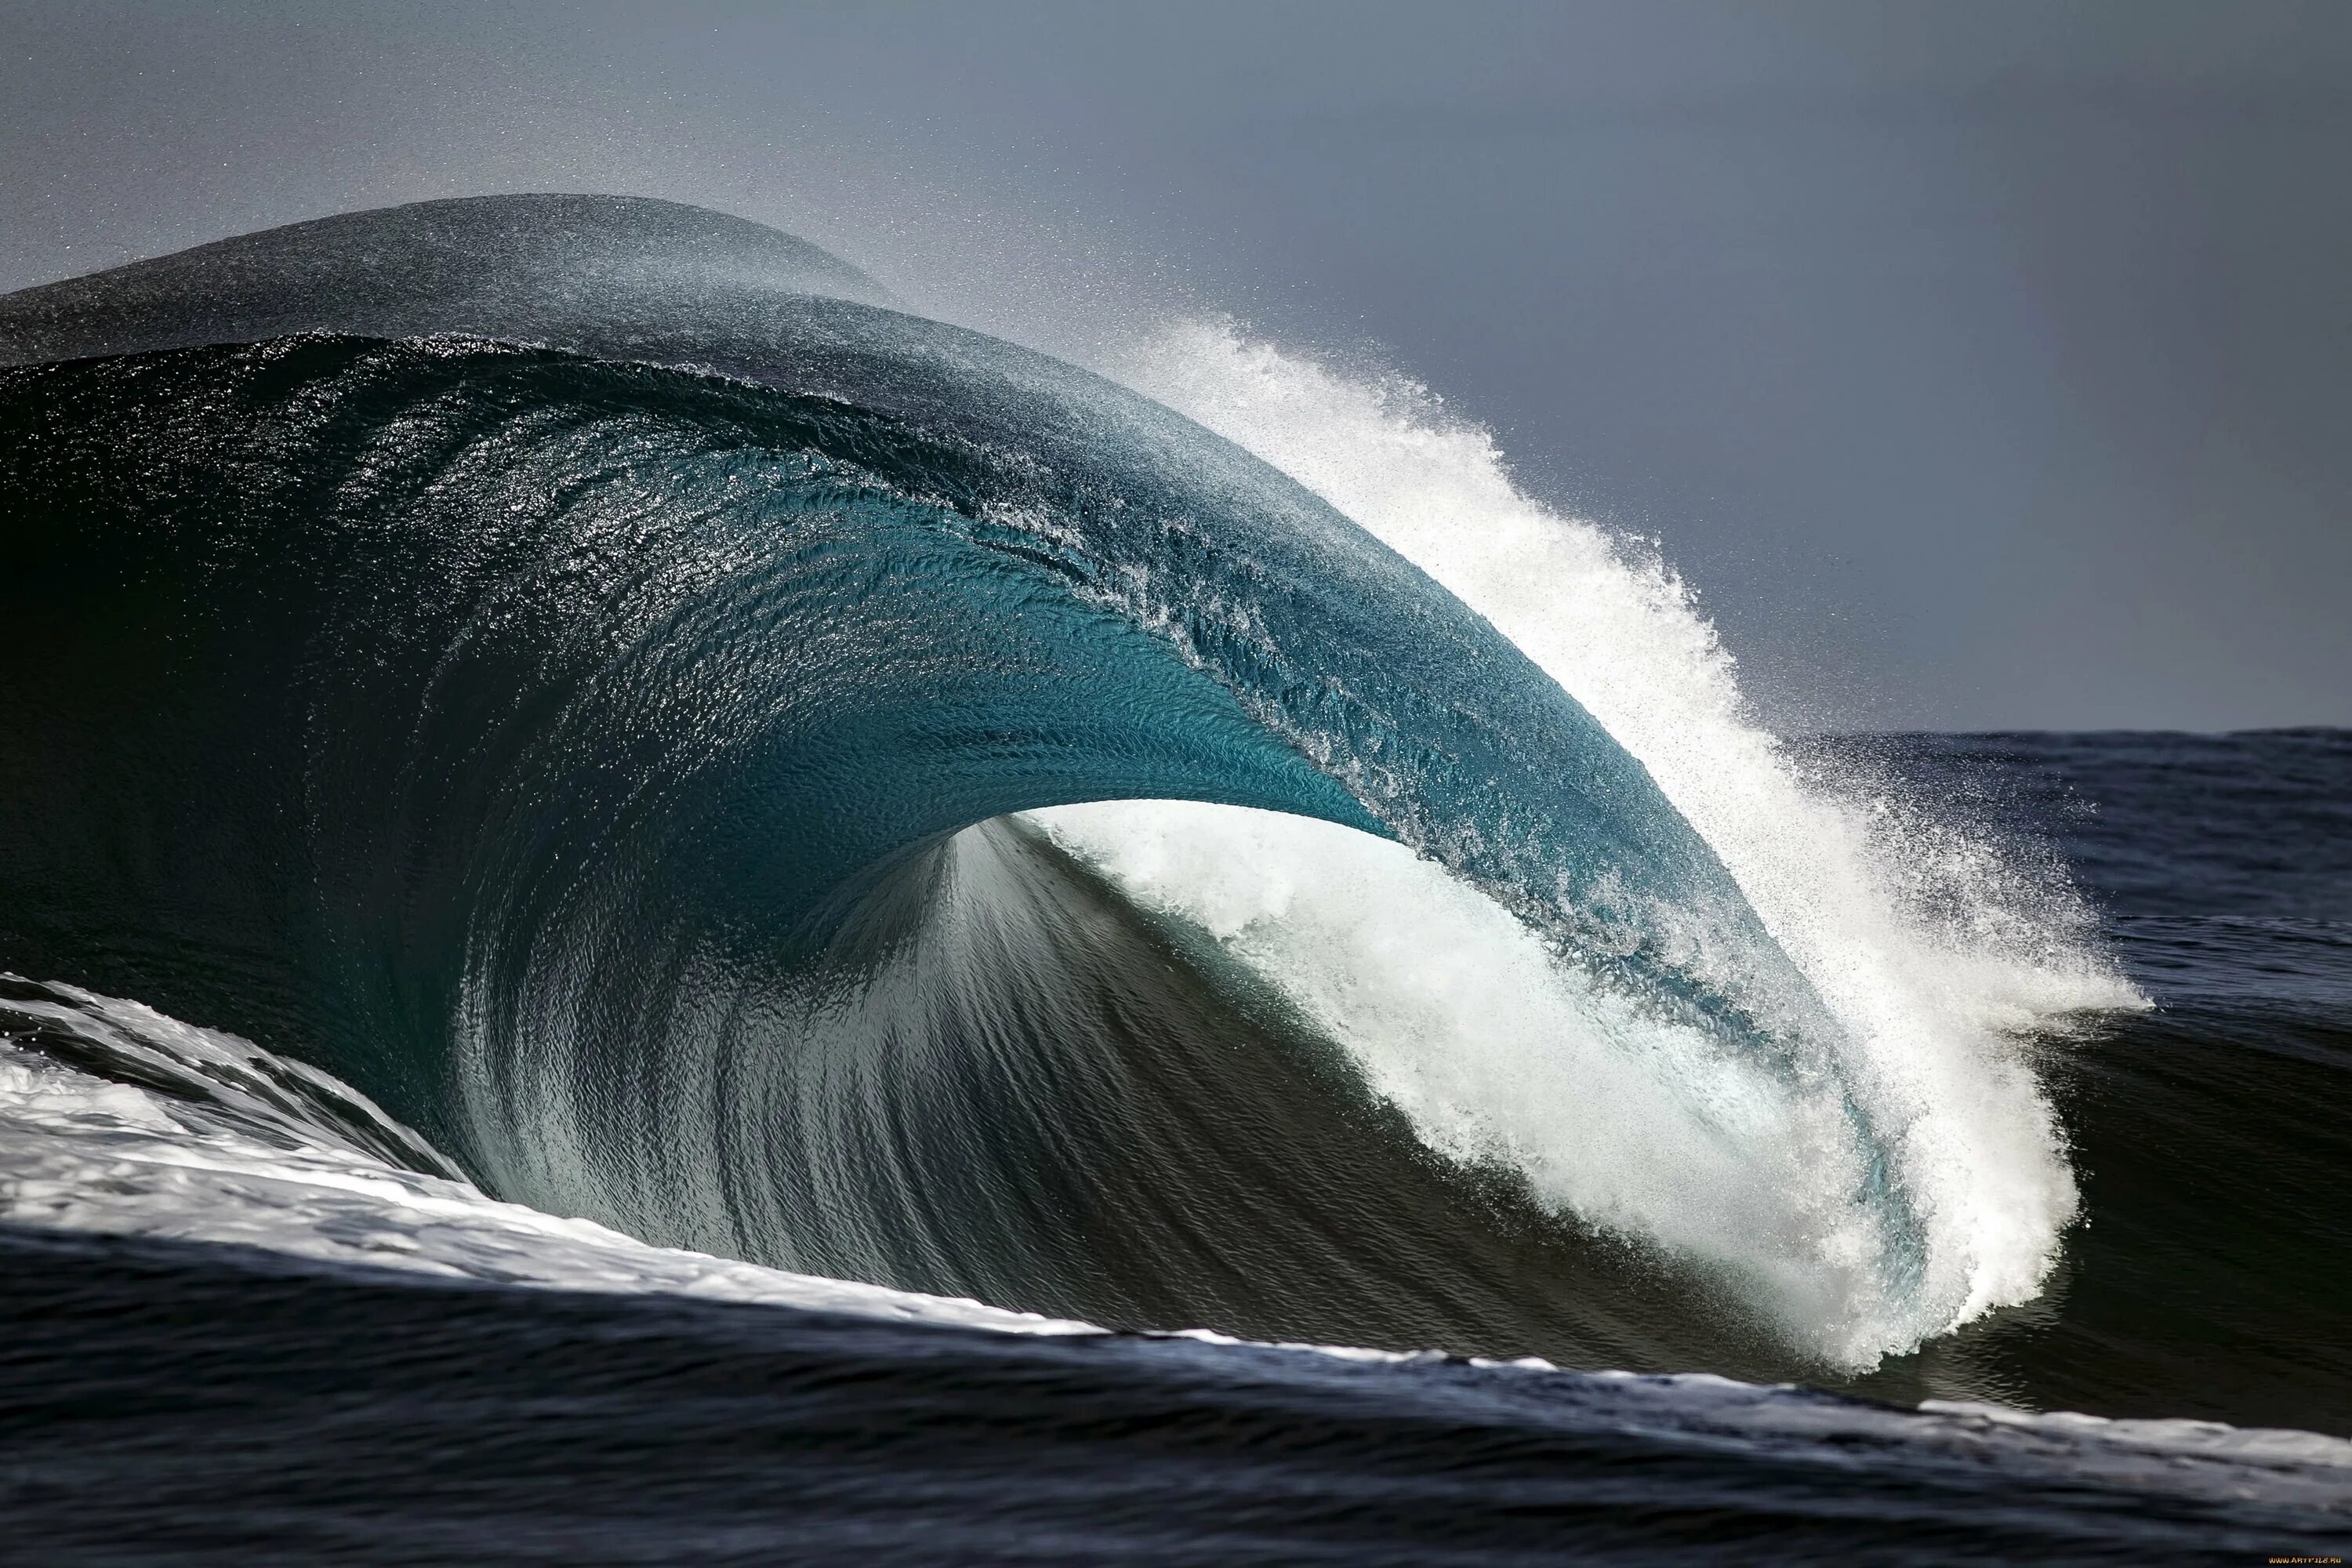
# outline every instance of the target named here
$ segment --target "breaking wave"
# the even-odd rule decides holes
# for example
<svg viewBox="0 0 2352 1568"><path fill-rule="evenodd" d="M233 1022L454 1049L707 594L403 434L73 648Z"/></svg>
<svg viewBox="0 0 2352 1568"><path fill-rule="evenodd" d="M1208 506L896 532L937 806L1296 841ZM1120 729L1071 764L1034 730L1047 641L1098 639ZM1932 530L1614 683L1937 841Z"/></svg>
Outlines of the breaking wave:
<svg viewBox="0 0 2352 1568"><path fill-rule="evenodd" d="M0 299L0 507L23 550L0 653L0 962L26 975L10 1005L51 1042L209 1024L316 1066L349 1113L303 1159L365 1159L670 1248L1097 1323L1644 1365L1861 1367L2040 1289L2078 1204L2062 1135L2018 1037L2074 1010L2134 1005L2064 881L1865 778L1823 773L1758 727L1691 596L1654 556L1521 496L1489 441L1406 383L1343 374L1210 321L1156 331L1096 374L904 310L852 268L774 232L658 202L520 196L430 204L303 225ZM55 1175L10 1185L9 1217L81 1214ZM115 1228L184 1211L113 1195L89 1211ZM351 1225L284 1209L294 1251ZM27 1058L0 1094L47 1104Z"/></svg>

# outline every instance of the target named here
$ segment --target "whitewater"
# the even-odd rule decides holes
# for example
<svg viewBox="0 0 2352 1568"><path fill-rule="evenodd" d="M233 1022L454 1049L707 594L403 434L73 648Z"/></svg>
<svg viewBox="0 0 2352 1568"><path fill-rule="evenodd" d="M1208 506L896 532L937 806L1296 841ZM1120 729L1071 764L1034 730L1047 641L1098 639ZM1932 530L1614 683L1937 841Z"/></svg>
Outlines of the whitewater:
<svg viewBox="0 0 2352 1568"><path fill-rule="evenodd" d="M1844 1025L1843 1078L1858 1086L1927 1225L1927 1275L1915 1298L1891 1301L1841 1211L1836 1119L1555 963L1533 933L1427 862L1316 823L1184 804L1084 805L1045 814L1051 826L1150 905L1201 925L1308 1009L1435 1145L1458 1159L1508 1161L1552 1201L1589 1220L1724 1269L1831 1362L1864 1365L2038 1291L2079 1205L2061 1132L2017 1041L2074 1013L2147 1005L2098 949L2091 913L2063 879L2020 862L1986 831L1945 820L1875 781L1809 773L1748 711L1731 656L1655 548L1549 510L1518 492L1489 433L1450 418L1426 389L1402 377L1352 377L1249 336L1231 320L1198 319L1162 327L1106 361L1118 377L1280 468L1422 568L1511 638L1627 747L1722 858L1770 931Z"/></svg>

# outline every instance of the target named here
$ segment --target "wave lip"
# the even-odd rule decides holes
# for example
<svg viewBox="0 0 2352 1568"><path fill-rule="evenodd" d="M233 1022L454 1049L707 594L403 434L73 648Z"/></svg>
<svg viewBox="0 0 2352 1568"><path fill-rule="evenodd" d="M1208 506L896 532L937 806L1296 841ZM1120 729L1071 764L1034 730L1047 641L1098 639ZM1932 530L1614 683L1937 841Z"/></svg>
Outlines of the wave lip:
<svg viewBox="0 0 2352 1568"><path fill-rule="evenodd" d="M1863 1357L2038 1295L2080 1206L2063 1132L2021 1040L2102 1012L2149 1006L2105 948L2096 913L2067 874L1882 775L1832 766L1770 734L1749 712L1731 656L1654 546L1555 512L1519 489L1491 435L1449 413L1428 390L1400 376L1346 372L1252 337L1230 319L1165 322L1110 355L1114 374L1285 470L1417 564L1512 639L1634 756L1709 847L1836 1024L1821 1036L1921 1221L1924 1274L1908 1329L1880 1339L1885 1321L1858 1330L1849 1347ZM1432 1109L1432 1128L1462 1123L1473 1105L1510 1103L1490 1096ZM1571 1116L1521 1138L1561 1147ZM1391 1041L1372 1053L1394 1056L1394 1031L1364 1023L1358 1030ZM1798 1320L1825 1321L1818 1304L1790 1305ZM1253 895L1236 889L1210 901L1245 906ZM1681 1075L1694 1093L1706 1075Z"/></svg>

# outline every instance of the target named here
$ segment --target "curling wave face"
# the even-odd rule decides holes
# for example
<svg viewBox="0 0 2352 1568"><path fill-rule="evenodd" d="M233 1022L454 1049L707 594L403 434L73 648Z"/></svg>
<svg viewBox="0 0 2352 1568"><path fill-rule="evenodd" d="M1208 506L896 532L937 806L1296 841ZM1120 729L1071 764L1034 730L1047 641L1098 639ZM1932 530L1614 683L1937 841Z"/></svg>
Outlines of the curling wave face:
<svg viewBox="0 0 2352 1568"><path fill-rule="evenodd" d="M1423 425L1357 418L1354 447L1298 444L1298 419L1228 423L1328 500L1158 403L1013 346L884 308L871 282L796 240L663 204L509 197L332 219L0 300L0 496L26 565L10 578L0 704L0 961L265 1038L359 1085L499 1196L671 1246L1103 1322L1675 1365L1788 1355L1858 1365L2037 1287L2074 1199L2046 1105L1997 1030L2053 1006L2128 998L2031 910L1974 897L1960 964L1923 970L1924 926L1883 890L1870 843L1728 714L1719 668L1670 668L1651 646L1675 606L1632 614L1608 592L1640 574L1593 559L1582 641L1415 536L1379 466ZM1213 334L1187 362L1244 388L1269 364ZM1672 689L1595 675L1612 633ZM1822 898L1822 844L1859 911Z"/></svg>

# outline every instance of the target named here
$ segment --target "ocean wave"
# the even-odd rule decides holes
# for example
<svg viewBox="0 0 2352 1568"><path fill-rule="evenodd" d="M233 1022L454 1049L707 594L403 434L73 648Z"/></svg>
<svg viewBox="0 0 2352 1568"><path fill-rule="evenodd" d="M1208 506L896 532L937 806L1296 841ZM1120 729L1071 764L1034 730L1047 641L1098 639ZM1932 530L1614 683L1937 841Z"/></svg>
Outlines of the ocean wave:
<svg viewBox="0 0 2352 1568"><path fill-rule="evenodd" d="M1483 435L1437 419L1410 388L1349 380L1210 323L1151 339L1112 382L889 307L869 280L794 240L660 204L526 197L332 219L0 300L0 485L26 565L8 584L7 962L236 1029L354 1083L499 1198L705 1253L1118 1325L1667 1355L1697 1340L1853 1369L2039 1289L2077 1204L2060 1135L2012 1032L2069 1010L2137 1002L2095 954L2068 890L1885 793L1810 776L1743 714L1729 664L1669 573L1516 493Z"/></svg>

